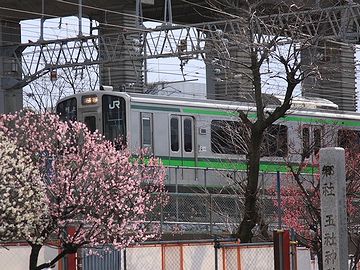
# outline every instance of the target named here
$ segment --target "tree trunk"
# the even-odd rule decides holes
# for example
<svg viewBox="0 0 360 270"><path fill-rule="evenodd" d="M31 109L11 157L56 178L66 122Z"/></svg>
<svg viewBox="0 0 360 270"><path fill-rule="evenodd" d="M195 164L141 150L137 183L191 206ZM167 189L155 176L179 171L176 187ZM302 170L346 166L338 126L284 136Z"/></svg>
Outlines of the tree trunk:
<svg viewBox="0 0 360 270"><path fill-rule="evenodd" d="M39 253L42 247L42 245L36 244L30 244L31 246L31 250L29 266L29 270L36 270L37 266Z"/></svg>
<svg viewBox="0 0 360 270"><path fill-rule="evenodd" d="M251 133L251 137L248 158L247 187L246 185L245 195L244 216L241 223L239 227L236 235L240 240L241 242L246 243L251 242L253 235L252 230L255 226L258 219L257 199L258 183L259 172L260 162L260 152L263 135L263 131L262 131L255 126L252 127Z"/></svg>
<svg viewBox="0 0 360 270"><path fill-rule="evenodd" d="M39 270L47 268L52 268L58 261L64 257L69 254L73 254L77 252L77 251L80 246L78 245L66 244L62 247L65 248L54 258L49 262L47 262L37 266L34 267L36 268L30 268L30 270Z"/></svg>

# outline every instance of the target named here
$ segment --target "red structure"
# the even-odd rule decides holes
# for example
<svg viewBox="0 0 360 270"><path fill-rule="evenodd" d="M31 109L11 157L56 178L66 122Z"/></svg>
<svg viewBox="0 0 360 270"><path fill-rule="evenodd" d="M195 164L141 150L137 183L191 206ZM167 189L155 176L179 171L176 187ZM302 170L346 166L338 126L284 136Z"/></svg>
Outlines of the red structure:
<svg viewBox="0 0 360 270"><path fill-rule="evenodd" d="M275 230L273 235L274 239L274 262L275 270L290 270L290 236L289 231L283 230Z"/></svg>

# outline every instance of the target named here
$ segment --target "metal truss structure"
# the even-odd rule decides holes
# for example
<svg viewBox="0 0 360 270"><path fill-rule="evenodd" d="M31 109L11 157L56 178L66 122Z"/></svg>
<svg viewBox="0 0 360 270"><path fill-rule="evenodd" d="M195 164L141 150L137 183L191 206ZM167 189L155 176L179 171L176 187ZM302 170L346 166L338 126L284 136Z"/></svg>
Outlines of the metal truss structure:
<svg viewBox="0 0 360 270"><path fill-rule="evenodd" d="M360 36L360 5L350 4L349 5L318 9L306 11L272 15L262 18L268 28L276 29L284 27L290 31L297 29L301 29L302 33L309 36L319 36L323 38L348 43L358 43Z"/></svg>
<svg viewBox="0 0 360 270"><path fill-rule="evenodd" d="M22 77L19 81L12 78L5 84L8 90L21 87L54 70L71 67L75 68L93 65L102 65L109 63L128 61L132 62L135 68L136 62L148 59L153 59L169 57L177 57L181 60L186 61L193 59L205 58L212 46L205 45L210 42L218 43L227 40L224 36L241 33L247 27L251 29L261 41L272 35L280 35L295 39L317 37L348 43L358 43L360 35L360 5L348 5L324 9L296 12L259 17L252 21L250 25L242 18L191 25L177 25L166 23L154 29L148 29L141 27L136 31L123 31L116 35L81 36L74 38L32 42L26 44L1 46L1 52L14 61L13 65L22 72Z"/></svg>

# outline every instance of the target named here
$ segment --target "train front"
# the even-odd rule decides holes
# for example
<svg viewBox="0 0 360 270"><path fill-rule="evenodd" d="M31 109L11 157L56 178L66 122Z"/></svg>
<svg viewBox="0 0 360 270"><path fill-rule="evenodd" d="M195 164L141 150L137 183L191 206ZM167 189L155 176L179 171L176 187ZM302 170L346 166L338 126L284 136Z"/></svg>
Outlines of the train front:
<svg viewBox="0 0 360 270"><path fill-rule="evenodd" d="M97 130L104 135L106 139L116 142L126 143L127 131L127 103L128 97L125 93L96 91L90 92L80 93L70 96L59 101L56 108L57 113L63 121L77 121L85 123L89 130L93 132Z"/></svg>

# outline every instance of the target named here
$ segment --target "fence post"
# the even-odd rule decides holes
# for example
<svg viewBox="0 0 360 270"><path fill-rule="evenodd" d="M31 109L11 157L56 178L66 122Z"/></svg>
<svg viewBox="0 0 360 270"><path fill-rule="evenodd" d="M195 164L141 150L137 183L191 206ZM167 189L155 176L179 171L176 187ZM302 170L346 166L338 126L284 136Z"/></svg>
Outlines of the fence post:
<svg viewBox="0 0 360 270"><path fill-rule="evenodd" d="M208 168L205 168L204 171L204 187L207 192L207 174Z"/></svg>
<svg viewBox="0 0 360 270"><path fill-rule="evenodd" d="M75 269L83 269L83 253L82 249L78 249L76 259L77 257L77 268Z"/></svg>
<svg viewBox="0 0 360 270"><path fill-rule="evenodd" d="M163 232L164 218L164 210L163 201L162 199L164 198L161 198L160 211L160 233L162 236Z"/></svg>
<svg viewBox="0 0 360 270"><path fill-rule="evenodd" d="M277 195L278 213L278 229L281 230L282 228L282 215L281 198L281 185L280 181L281 181L280 177L280 173L281 172L277 171Z"/></svg>
<svg viewBox="0 0 360 270"><path fill-rule="evenodd" d="M212 197L211 193L209 193L209 214L210 230L210 234L213 234L213 218L212 213L213 211L212 204L213 206Z"/></svg>
<svg viewBox="0 0 360 270"><path fill-rule="evenodd" d="M291 263L291 270L297 270L297 246L298 242L296 241L296 237L294 229L291 229L290 233L291 233L290 249Z"/></svg>
<svg viewBox="0 0 360 270"><path fill-rule="evenodd" d="M126 270L127 269L126 256L126 249L124 249L123 256L123 269Z"/></svg>
<svg viewBox="0 0 360 270"><path fill-rule="evenodd" d="M216 270L220 269L218 267L218 251L220 247L220 243L215 237L214 241L215 257L215 270Z"/></svg>
<svg viewBox="0 0 360 270"><path fill-rule="evenodd" d="M290 240L289 233L288 231L280 230L275 230L274 233L274 269L277 270L290 270Z"/></svg>
<svg viewBox="0 0 360 270"><path fill-rule="evenodd" d="M179 200L178 195L178 168L180 167L176 167L175 170L175 196L176 200L175 201L176 217L176 222L179 222L179 207L178 198Z"/></svg>

